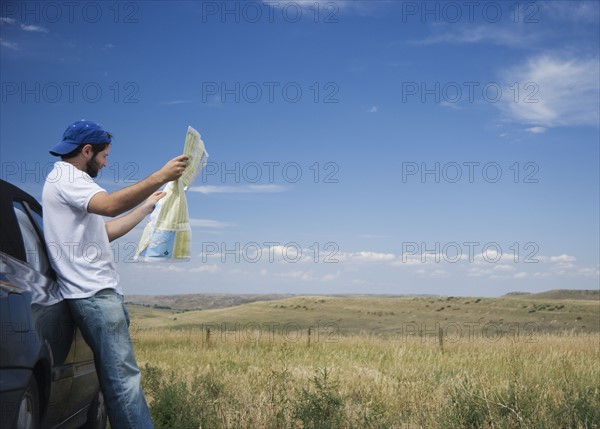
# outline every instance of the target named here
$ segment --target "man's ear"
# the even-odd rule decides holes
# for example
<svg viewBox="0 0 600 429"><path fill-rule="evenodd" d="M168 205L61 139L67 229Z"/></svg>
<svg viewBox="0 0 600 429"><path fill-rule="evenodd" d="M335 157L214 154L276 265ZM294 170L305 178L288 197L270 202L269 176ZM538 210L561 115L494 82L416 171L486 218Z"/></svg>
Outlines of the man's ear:
<svg viewBox="0 0 600 429"><path fill-rule="evenodd" d="M91 159L93 156L93 149L91 145L92 144L87 144L82 148L81 152L85 157L87 159Z"/></svg>

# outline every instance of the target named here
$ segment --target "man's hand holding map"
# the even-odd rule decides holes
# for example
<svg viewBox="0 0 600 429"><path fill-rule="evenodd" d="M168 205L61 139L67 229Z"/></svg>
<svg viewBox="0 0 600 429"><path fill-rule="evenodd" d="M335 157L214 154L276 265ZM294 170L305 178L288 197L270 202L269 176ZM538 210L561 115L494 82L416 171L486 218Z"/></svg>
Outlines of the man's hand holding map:
<svg viewBox="0 0 600 429"><path fill-rule="evenodd" d="M142 234L135 260L146 261L186 261L190 259L191 228L190 228L187 202L185 192L205 166L208 156L204 144L199 133L193 127L188 127L184 149L184 154L188 156L188 164L183 174L178 180L168 183L165 188L166 196L158 202Z"/></svg>

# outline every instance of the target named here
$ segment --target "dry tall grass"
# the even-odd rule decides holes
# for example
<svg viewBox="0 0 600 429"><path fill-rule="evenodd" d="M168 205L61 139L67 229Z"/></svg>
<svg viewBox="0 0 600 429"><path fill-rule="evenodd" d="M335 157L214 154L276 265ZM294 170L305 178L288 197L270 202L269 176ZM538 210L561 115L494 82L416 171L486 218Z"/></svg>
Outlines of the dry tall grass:
<svg viewBox="0 0 600 429"><path fill-rule="evenodd" d="M338 336L311 332L310 345L307 331L293 333L246 331L234 333L211 332L207 342L207 332L199 329L179 330L161 328L137 331L133 335L138 361L144 372L145 389L157 427L188 428L399 428L600 428L600 338L598 334L543 334L516 336L446 338L441 348L437 337L378 337L366 335Z"/></svg>

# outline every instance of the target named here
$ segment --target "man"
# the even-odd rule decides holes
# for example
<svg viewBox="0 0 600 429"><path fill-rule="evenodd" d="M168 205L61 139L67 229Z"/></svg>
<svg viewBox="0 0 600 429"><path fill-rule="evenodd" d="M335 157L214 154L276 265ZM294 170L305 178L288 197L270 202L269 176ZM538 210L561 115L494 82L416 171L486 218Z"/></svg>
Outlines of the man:
<svg viewBox="0 0 600 429"><path fill-rule="evenodd" d="M51 259L62 295L68 303L74 319L94 353L97 372L112 427L116 429L137 428L149 429L153 427L140 382L140 372L134 356L128 330L129 318L123 302L123 294L109 242L127 233L153 210L155 203L165 196L164 192L155 192L163 185L180 177L185 169L187 157L183 155L173 158L159 170L137 183L110 194L92 180L107 163L112 137L98 123L82 120L71 124L65 131L61 142L54 146L50 153L61 157L47 177L42 194L45 238L52 255L58 255ZM128 214L105 222L103 216L116 217L130 210Z"/></svg>

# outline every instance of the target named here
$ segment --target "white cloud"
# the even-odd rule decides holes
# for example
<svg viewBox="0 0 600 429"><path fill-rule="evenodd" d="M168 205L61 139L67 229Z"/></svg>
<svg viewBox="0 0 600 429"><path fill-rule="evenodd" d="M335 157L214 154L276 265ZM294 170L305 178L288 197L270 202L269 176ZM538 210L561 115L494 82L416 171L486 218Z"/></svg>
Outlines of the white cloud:
<svg viewBox="0 0 600 429"><path fill-rule="evenodd" d="M294 17L295 8L289 8L290 4L297 5L304 9L303 15L306 14L307 19L313 19L320 20L324 22L338 22L340 18L338 14L341 11L347 11L356 13L360 15L367 14L378 11L384 6L394 4L395 0L364 1L348 0L338 0L334 1L328 0L296 0L293 2L279 2L271 0L262 0L262 2L270 7L280 9L286 7L289 9L287 13Z"/></svg>
<svg viewBox="0 0 600 429"><path fill-rule="evenodd" d="M494 271L514 271L515 269L513 266L504 264L499 264L494 266Z"/></svg>
<svg viewBox="0 0 600 429"><path fill-rule="evenodd" d="M389 262L393 261L396 257L394 254L386 253L372 252L364 251L360 251L362 252L352 253L351 256L352 261L361 262Z"/></svg>
<svg viewBox="0 0 600 429"><path fill-rule="evenodd" d="M286 187L279 185L270 184L268 185L252 185L230 186L225 185L221 186L207 185L190 187L187 191L202 193L202 194L241 193L275 193L287 191Z"/></svg>
<svg viewBox="0 0 600 429"><path fill-rule="evenodd" d="M596 25L600 19L600 12L599 3L595 1L546 1L542 2L536 2L536 4L540 9L539 15L561 21L567 21L579 23L591 23Z"/></svg>
<svg viewBox="0 0 600 429"><path fill-rule="evenodd" d="M379 109L378 108L377 106L373 106L369 109L369 113L377 113Z"/></svg>
<svg viewBox="0 0 600 429"><path fill-rule="evenodd" d="M576 258L573 256L565 254L562 254L558 256L552 256L549 258L550 262L572 262L576 261Z"/></svg>
<svg viewBox="0 0 600 429"><path fill-rule="evenodd" d="M15 50L19 50L20 49L18 44L17 43L8 41L1 38L0 39L0 45L9 49Z"/></svg>
<svg viewBox="0 0 600 429"><path fill-rule="evenodd" d="M530 45L540 37L531 31L527 32L528 27L524 26L481 25L477 26L469 25L460 26L455 24L443 26L437 26L433 28L441 28L437 34L428 36L426 38L409 42L412 44L420 45L449 44L468 44L483 43L487 42L498 45L522 48Z"/></svg>
<svg viewBox="0 0 600 429"><path fill-rule="evenodd" d="M334 274L331 274L331 273L324 275L321 279L321 281L325 282L332 281L338 279L341 273L342 272L338 271Z"/></svg>
<svg viewBox="0 0 600 429"><path fill-rule="evenodd" d="M361 251L357 252L337 252L331 257L341 263L345 263L354 266L351 264L376 264L380 263L395 267L420 265L423 266L434 263L445 263L442 254L428 254L424 256L425 261L422 261L420 254L405 254L403 257L390 253L367 251ZM310 251L306 250L307 254Z"/></svg>
<svg viewBox="0 0 600 429"><path fill-rule="evenodd" d="M545 54L531 58L524 63L504 71L501 76L508 84L503 90L505 95L497 105L505 112L509 119L518 122L535 125L527 131L538 132L543 128L559 126L598 125L600 118L600 65L598 59L562 58L557 55ZM515 81L518 86L518 95L516 92Z"/></svg>
<svg viewBox="0 0 600 429"><path fill-rule="evenodd" d="M142 262L135 266L143 269L153 270L167 272L183 272L186 270L180 266L177 266L173 264L161 263L154 264L150 263L146 263Z"/></svg>
<svg viewBox="0 0 600 429"><path fill-rule="evenodd" d="M575 264L569 263L558 263L557 266L558 267L564 272L564 270L571 269L576 267Z"/></svg>
<svg viewBox="0 0 600 429"><path fill-rule="evenodd" d="M193 102L190 100L173 100L171 101L165 101L158 103L161 105L169 105L188 104Z"/></svg>
<svg viewBox="0 0 600 429"><path fill-rule="evenodd" d="M11 25L16 23L16 20L12 18L6 17L0 17L0 25Z"/></svg>
<svg viewBox="0 0 600 429"><path fill-rule="evenodd" d="M313 280L313 279L312 275L308 272L301 270L296 270L287 273L283 273L279 275L282 277L287 278L299 279L304 281L308 281Z"/></svg>
<svg viewBox="0 0 600 429"><path fill-rule="evenodd" d="M449 273L447 270L441 269L428 270L424 269L418 269L417 273L424 276L436 278L442 278L449 277Z"/></svg>
<svg viewBox="0 0 600 429"><path fill-rule="evenodd" d="M23 30L27 32L39 32L48 33L48 30L42 26L32 25L21 24L20 27Z"/></svg>
<svg viewBox="0 0 600 429"><path fill-rule="evenodd" d="M443 107L449 108L454 110L458 110L462 109L457 105L459 104L455 103L449 102L445 100L440 103L440 105Z"/></svg>
<svg viewBox="0 0 600 429"><path fill-rule="evenodd" d="M214 228L225 228L232 225L230 225L230 224L214 220L208 219L204 219L190 218L189 221L191 227Z"/></svg>
<svg viewBox="0 0 600 429"><path fill-rule="evenodd" d="M442 261L441 254L434 255L432 254L428 254L424 256L424 262L422 259L420 254L409 254L407 253L393 261L390 265L397 267L401 266L422 265L434 263L438 260ZM441 259L436 259L438 255Z"/></svg>
<svg viewBox="0 0 600 429"><path fill-rule="evenodd" d="M548 25L541 25L553 21L559 21L564 25L575 23L580 25L591 24L590 30L590 37L597 36L597 24L600 19L600 9L598 1L559 1L553 0L516 4L506 10L506 18L510 14L510 19L504 20L494 23L476 25L466 20L460 23L446 22L437 22L431 26L432 34L422 39L414 40L408 43L422 45L447 44L466 44L487 43L521 49L537 49L541 43L546 43L550 40L561 38L563 33L552 29L559 24L552 22ZM515 5L520 8L520 16L515 23Z"/></svg>
<svg viewBox="0 0 600 429"><path fill-rule="evenodd" d="M536 256L536 260L537 259L541 262L562 263L567 263L574 262L576 261L576 257L571 255L563 254L556 256Z"/></svg>
<svg viewBox="0 0 600 429"><path fill-rule="evenodd" d="M555 275L549 272L543 272L537 271L539 272L535 272L531 275L534 277L550 277Z"/></svg>
<svg viewBox="0 0 600 429"><path fill-rule="evenodd" d="M205 265L198 267L197 267L187 270L191 273L196 273L200 272L200 273L204 272L209 273L216 273L221 271L221 269L218 265L214 264L210 264L212 265Z"/></svg>
<svg viewBox="0 0 600 429"><path fill-rule="evenodd" d="M541 134L546 132L548 128L537 126L533 127L531 127L526 129L526 131L535 134Z"/></svg>
<svg viewBox="0 0 600 429"><path fill-rule="evenodd" d="M288 281L332 283L339 280L344 273L350 274L350 279L365 274L371 276L375 273L392 273L395 267L403 266L404 275L411 274L430 279L457 278L482 278L498 281L507 281L528 278L540 279L556 276L599 277L599 268L582 267L576 265L574 256L565 254L551 256L535 255L538 264L525 264L522 255L517 261L511 252L506 251L501 254L490 247L484 256L481 249L475 251L471 260L465 251L458 260L453 255L433 254L426 254L426 262L421 262L421 255L405 254L404 256L391 253L372 251L343 252L338 250L332 257L338 263L334 265L327 264L328 270L324 271L320 268L326 265L315 265L315 250L310 248L301 248L297 245L270 245L255 243L238 243L224 246L214 243L214 248L208 246L205 254L200 256L211 263L223 267L222 263L242 262L250 264L259 263L254 274L261 277L277 277ZM216 268L207 268L195 271L216 272ZM322 253L316 257L322 262L325 255ZM274 271L266 265L270 265Z"/></svg>
<svg viewBox="0 0 600 429"><path fill-rule="evenodd" d="M472 267L467 270L467 276L472 277L480 277L488 275L492 273L492 270L488 269L484 269L479 267Z"/></svg>
<svg viewBox="0 0 600 429"><path fill-rule="evenodd" d="M600 275L600 269L596 267L597 268L591 267L583 267L585 268L580 268L577 272L577 274L588 277L599 277Z"/></svg>

